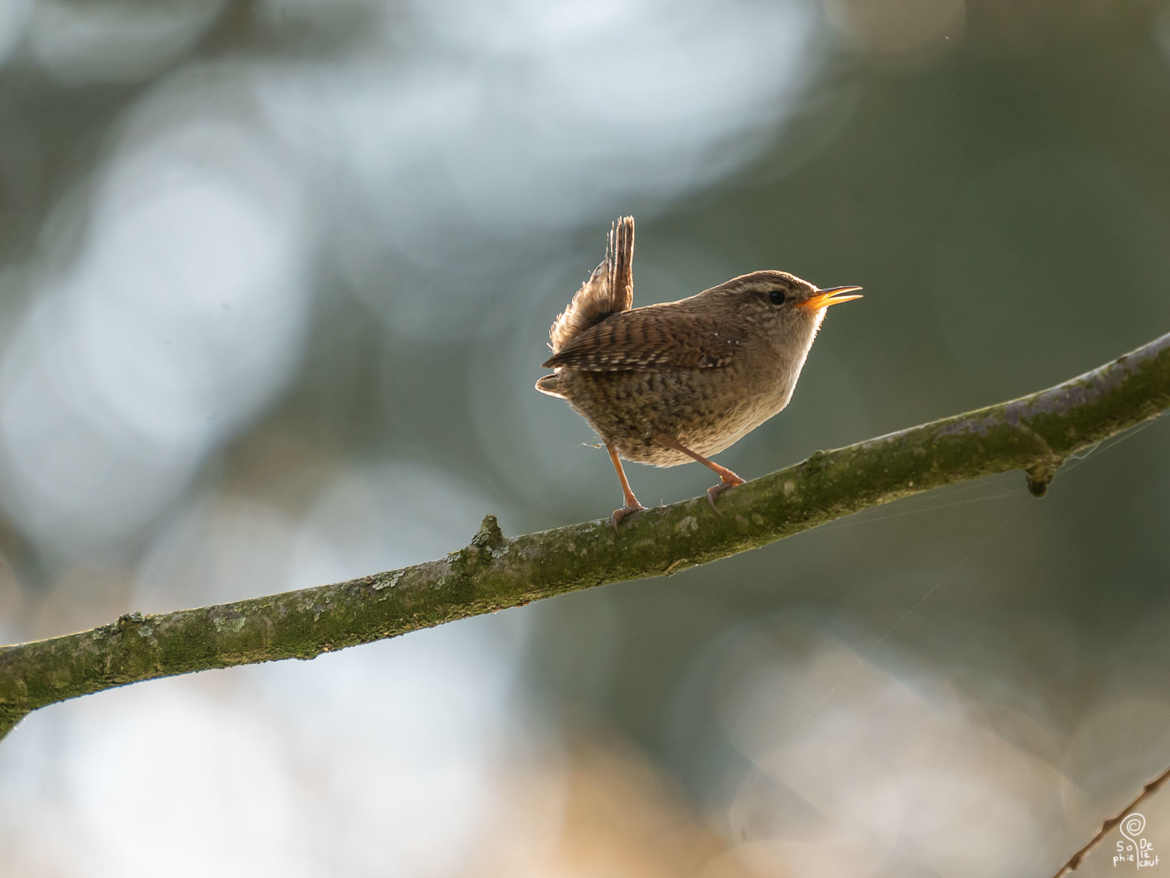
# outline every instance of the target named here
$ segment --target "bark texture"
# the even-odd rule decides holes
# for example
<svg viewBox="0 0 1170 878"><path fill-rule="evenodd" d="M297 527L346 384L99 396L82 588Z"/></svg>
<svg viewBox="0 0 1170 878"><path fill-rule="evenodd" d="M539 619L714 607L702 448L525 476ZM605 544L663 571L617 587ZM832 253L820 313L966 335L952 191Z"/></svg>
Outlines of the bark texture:
<svg viewBox="0 0 1170 878"><path fill-rule="evenodd" d="M207 669L293 658L310 659L320 654L576 590L619 581L664 575L756 548L856 512L953 483L1015 469L1026 471L1031 491L1041 495L1063 460L1077 451L1159 415L1170 408L1170 337L1170 333L1089 372L1028 396L899 431L811 457L722 494L717 515L702 497L648 510L625 520L617 532L603 519L505 539L493 515L488 515L470 544L441 559L344 582L219 605L155 615L128 614L109 625L74 634L0 648L0 738L31 710L70 698L134 682Z"/></svg>

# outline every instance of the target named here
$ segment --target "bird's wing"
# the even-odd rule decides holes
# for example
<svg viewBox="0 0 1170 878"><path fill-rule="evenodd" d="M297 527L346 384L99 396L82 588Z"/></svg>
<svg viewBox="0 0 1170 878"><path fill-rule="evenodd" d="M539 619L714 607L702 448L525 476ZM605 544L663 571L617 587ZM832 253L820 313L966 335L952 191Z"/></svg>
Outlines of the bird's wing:
<svg viewBox="0 0 1170 878"><path fill-rule="evenodd" d="M544 363L544 367L568 367L586 371L652 371L665 368L718 368L728 365L743 342L743 335L733 327L721 326L708 317L655 306L619 312L574 337L567 345Z"/></svg>
<svg viewBox="0 0 1170 878"><path fill-rule="evenodd" d="M550 329L550 346L555 355L566 348L578 336L612 315L632 309L633 283L632 265L634 242L634 218L627 216L619 218L611 227L605 258L576 293L568 306L556 319Z"/></svg>

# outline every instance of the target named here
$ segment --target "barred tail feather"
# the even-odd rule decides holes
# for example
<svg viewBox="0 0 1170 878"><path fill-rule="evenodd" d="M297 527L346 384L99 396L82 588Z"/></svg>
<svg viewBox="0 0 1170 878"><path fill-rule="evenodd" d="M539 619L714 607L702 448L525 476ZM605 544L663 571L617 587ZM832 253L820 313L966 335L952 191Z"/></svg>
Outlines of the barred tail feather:
<svg viewBox="0 0 1170 878"><path fill-rule="evenodd" d="M550 348L555 355L577 335L615 313L631 309L633 299L633 278L632 265L634 242L634 218L627 216L619 218L611 227L606 256L576 293L568 306L556 319L550 329Z"/></svg>
<svg viewBox="0 0 1170 878"><path fill-rule="evenodd" d="M608 284L612 307L610 313L631 309L633 301L633 272L632 265L634 246L634 218L629 216L619 218L611 228L607 250L607 261L610 267Z"/></svg>

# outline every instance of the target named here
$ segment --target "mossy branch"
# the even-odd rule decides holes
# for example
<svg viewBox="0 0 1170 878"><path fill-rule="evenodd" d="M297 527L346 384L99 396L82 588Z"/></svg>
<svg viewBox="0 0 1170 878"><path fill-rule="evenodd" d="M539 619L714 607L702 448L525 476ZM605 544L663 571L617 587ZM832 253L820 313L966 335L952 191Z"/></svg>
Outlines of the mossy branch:
<svg viewBox="0 0 1170 878"><path fill-rule="evenodd" d="M864 509L961 481L1015 469L1026 471L1030 490L1040 495L1066 456L1157 416L1170 408L1170 337L1169 333L1118 359L1045 391L814 455L804 462L759 478L722 495L717 515L702 497L632 515L616 532L604 519L506 539L490 514L469 545L441 559L345 582L202 608L148 616L130 614L109 625L74 634L0 648L0 737L32 709L132 682L208 669L294 658L299 659L602 584L667 574L765 545Z"/></svg>

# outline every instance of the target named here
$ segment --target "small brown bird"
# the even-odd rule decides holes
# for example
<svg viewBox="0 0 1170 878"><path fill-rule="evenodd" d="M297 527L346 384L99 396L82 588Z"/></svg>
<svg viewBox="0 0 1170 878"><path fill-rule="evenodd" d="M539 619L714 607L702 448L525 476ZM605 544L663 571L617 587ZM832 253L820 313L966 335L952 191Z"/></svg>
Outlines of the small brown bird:
<svg viewBox="0 0 1170 878"><path fill-rule="evenodd" d="M611 228L606 256L550 328L550 347L554 355L542 364L556 371L537 380L536 390L564 399L589 422L605 443L621 484L625 505L611 514L614 526L631 513L644 509L632 492L620 458L665 467L698 461L718 474L721 482L707 491L713 509L719 494L745 480L710 459L786 407L828 306L861 298L858 285L821 289L793 275L777 270L754 271L678 301L633 308L634 219L622 216Z"/></svg>

